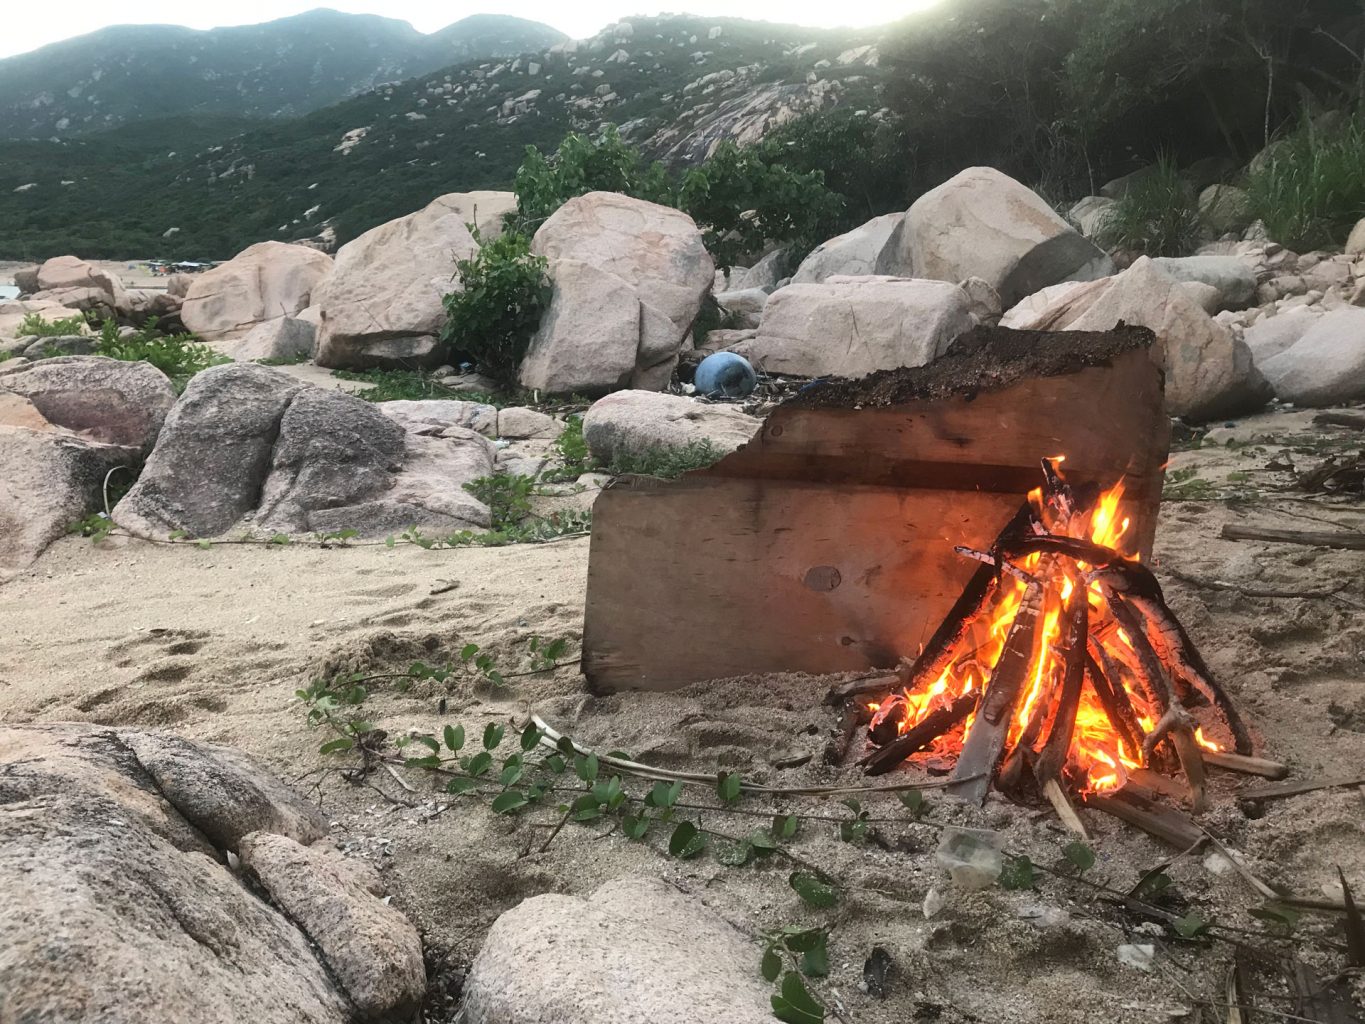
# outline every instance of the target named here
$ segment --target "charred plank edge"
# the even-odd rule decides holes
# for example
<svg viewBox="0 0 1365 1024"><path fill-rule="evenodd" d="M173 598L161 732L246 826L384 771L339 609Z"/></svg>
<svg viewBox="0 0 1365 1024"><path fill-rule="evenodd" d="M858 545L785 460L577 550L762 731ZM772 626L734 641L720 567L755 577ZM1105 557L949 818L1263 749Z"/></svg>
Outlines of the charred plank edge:
<svg viewBox="0 0 1365 1024"><path fill-rule="evenodd" d="M835 378L817 381L786 401L784 405L817 408L879 407L914 401L929 401L1006 389L1023 379L1069 375L1090 367L1107 366L1124 353L1152 347L1156 336L1146 328L1122 325L1105 332L1073 332L1019 331L998 327L980 326L958 337L946 353L926 366L878 371L857 381Z"/></svg>
<svg viewBox="0 0 1365 1024"><path fill-rule="evenodd" d="M867 775L874 776L887 773L966 719L977 705L978 694L969 694L959 697L951 704L938 708L905 733L868 756L861 762Z"/></svg>

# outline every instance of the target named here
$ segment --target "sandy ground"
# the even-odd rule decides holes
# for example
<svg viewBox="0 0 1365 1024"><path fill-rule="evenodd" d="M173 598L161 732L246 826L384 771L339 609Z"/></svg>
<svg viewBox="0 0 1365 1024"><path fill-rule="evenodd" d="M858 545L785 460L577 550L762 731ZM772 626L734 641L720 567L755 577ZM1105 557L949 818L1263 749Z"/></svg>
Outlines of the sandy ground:
<svg viewBox="0 0 1365 1024"><path fill-rule="evenodd" d="M834 800L747 801L755 817L706 812L705 825L743 836L783 809L830 817L804 825L791 850L846 882L834 911L805 911L786 883L791 865L776 857L740 869L707 856L683 863L595 827L568 826L543 850L558 818L552 807L524 818L497 817L476 797L449 798L413 770L408 792L383 771L354 786L316 748L325 737L307 727L294 691L322 672L403 670L414 660L443 664L465 643L480 643L508 673L528 668L530 637L580 639L588 541L499 549L175 547L69 538L1 592L0 715L7 722L72 719L167 728L248 749L323 803L344 848L375 860L427 941L433 978L454 988L499 912L546 890L582 894L624 873L663 877L701 899L748 934L793 923L831 925L832 976L818 989L851 1023L900 1024L912 1020L1023 1022L1218 1020L1232 946L1175 940L1081 883L1044 876L1033 891L956 891L932 856L940 836L888 797L870 797L874 842L840 843L836 821L850 812ZM1362 528L1365 506L1353 501L1279 492L1287 477L1262 468L1278 457L1312 465L1328 451L1362 446L1359 433L1311 429L1307 414L1262 416L1215 432L1202 448L1173 456L1192 498L1163 505L1157 567L1173 605L1252 724L1265 755L1287 761L1299 778L1365 772L1365 553L1219 540L1221 525L1235 521L1302 529ZM365 709L391 737L461 721L473 737L490 721L519 721L532 709L587 744L674 768L740 770L747 779L785 784L863 781L860 773L819 764L834 718L819 700L830 680L788 677L723 681L674 694L591 697L572 665L548 675L514 677L509 695L497 696L463 676L400 691L377 686ZM1249 781L1221 773L1214 778L1215 808L1206 819L1264 880L1316 899L1337 895L1336 866L1365 894L1365 801L1360 790L1340 789L1269 803L1262 818L1246 818L1233 798ZM1248 930L1247 941L1274 954L1251 971L1261 1004L1289 1014L1278 967L1295 951L1324 971L1341 962L1321 950L1342 935L1332 917L1306 917L1292 943L1270 939L1247 911L1264 903L1224 862L1201 854L1176 860L1171 908ZM998 828L1010 848L1052 866L1070 837L1050 813L993 800L978 811L931 797L929 819ZM1099 861L1087 877L1124 890L1174 853L1128 827L1086 811ZM888 997L879 1000L860 989L864 960L880 945L895 962ZM1128 942L1154 943L1158 958L1151 974L1120 964L1116 949ZM1331 598L1257 598L1236 589L1340 590ZM775 767L801 752L816 754L803 768ZM930 918L924 908L931 891L946 904ZM447 1019L450 1006L436 998L429 1018Z"/></svg>
<svg viewBox="0 0 1365 1024"><path fill-rule="evenodd" d="M124 261L103 261L95 260L90 262L95 266L117 276L127 288L138 289L165 290L167 278L152 274L144 264L136 260ZM33 266L33 263L5 261L0 261L0 285L13 285L13 272Z"/></svg>

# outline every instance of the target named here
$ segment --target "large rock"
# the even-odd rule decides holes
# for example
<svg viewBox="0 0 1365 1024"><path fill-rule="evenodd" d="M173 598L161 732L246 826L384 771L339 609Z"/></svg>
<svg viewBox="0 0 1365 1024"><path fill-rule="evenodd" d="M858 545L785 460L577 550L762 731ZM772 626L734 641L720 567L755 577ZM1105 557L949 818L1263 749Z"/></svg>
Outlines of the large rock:
<svg viewBox="0 0 1365 1024"><path fill-rule="evenodd" d="M1365 309L1343 308L1323 315L1289 348L1263 362L1262 370L1279 398L1300 405L1316 407L1333 405L1365 398Z"/></svg>
<svg viewBox="0 0 1365 1024"><path fill-rule="evenodd" d="M258 325L239 341L218 342L218 348L231 358L240 362L265 360L280 361L297 361L312 357L316 344L316 333L313 325L302 319L291 317L280 317Z"/></svg>
<svg viewBox="0 0 1365 1024"><path fill-rule="evenodd" d="M122 361L96 356L67 356L14 366L0 365L0 390L22 395L31 401L47 421L90 440L150 451L177 396L168 378L148 363Z"/></svg>
<svg viewBox="0 0 1365 1024"><path fill-rule="evenodd" d="M0 933L0 1011L7 1021L98 1021L113 1024L190 1020L213 1024L284 1020L305 1024L354 1024L362 999L373 1020L409 1011L407 996L381 1007L369 1001L379 990L362 984L352 993L329 959L315 952L305 931L235 878L206 834L224 830L212 818L187 821L181 803L188 795L202 805L231 800L232 795L183 789L169 794L141 761L142 751L169 741L165 737L81 724L0 728ZM224 764L225 749L180 740L183 756L197 763L200 783L209 788L227 781L261 792L288 792L257 765L238 754ZM396 946L373 932L355 930L348 955L371 962L371 974L411 972L410 958L398 959ZM357 893L319 892L308 917L347 912L324 901L357 900ZM289 841L259 838L280 818L262 804L253 834L262 846ZM250 822L233 820L231 832Z"/></svg>
<svg viewBox="0 0 1365 1024"><path fill-rule="evenodd" d="M700 442L708 442L721 452L726 454L752 439L763 422L729 405L704 403L690 398L639 390L624 390L600 399L589 409L583 420L583 436L592 455L602 463L609 464L619 455L638 455L656 449L678 449Z"/></svg>
<svg viewBox="0 0 1365 1024"><path fill-rule="evenodd" d="M336 368L394 368L435 367L445 361L445 345L438 339L446 319L442 299L447 294L461 289L455 262L472 257L479 248L467 226L473 219L473 207L464 193L441 196L420 211L375 227L340 248L333 273L316 292L313 302L322 308L315 361L322 366Z"/></svg>
<svg viewBox="0 0 1365 1024"><path fill-rule="evenodd" d="M981 277L995 288L1007 308L1029 294L1062 281L1095 279L1111 274L1114 266L1106 254L1066 223L1043 199L1017 181L992 168L970 168L922 196L910 207L902 231L900 263L913 268L916 277L955 282L971 277Z"/></svg>
<svg viewBox="0 0 1365 1024"><path fill-rule="evenodd" d="M479 402L443 399L403 400L379 403L379 410L409 433L427 436L442 436L451 428L474 431L491 438L498 436L499 410L494 406Z"/></svg>
<svg viewBox="0 0 1365 1024"><path fill-rule="evenodd" d="M294 315L308 306L314 290L331 271L332 261L329 256L307 246L268 241L252 245L228 262L193 278L181 308L181 319L188 330L207 340L241 337L261 323L283 316Z"/></svg>
<svg viewBox="0 0 1365 1024"><path fill-rule="evenodd" d="M1239 234L1251 225L1254 218L1249 195L1246 190L1235 186L1223 184L1211 184L1200 193L1198 203L1200 213L1209 229L1216 235L1234 233Z"/></svg>
<svg viewBox="0 0 1365 1024"><path fill-rule="evenodd" d="M862 377L877 370L924 365L943 353L959 335L974 327L970 298L958 285L937 281L876 277L833 278L822 284L789 285L770 296L756 339L733 347L762 371L813 377L823 376Z"/></svg>
<svg viewBox="0 0 1365 1024"><path fill-rule="evenodd" d="M242 863L254 873L271 897L319 949L330 970L366 1019L377 1020L390 1015L407 1015L417 1008L425 994L426 982L422 946L416 930L401 912L378 899L384 889L378 874L366 863L345 857L321 844L307 847L286 836L254 831L241 842Z"/></svg>
<svg viewBox="0 0 1365 1024"><path fill-rule="evenodd" d="M52 300L27 298L23 300L0 301L0 339L10 339L22 336L22 325L25 320L35 315L50 323L62 320L77 320L83 327L84 323L82 310L66 307Z"/></svg>
<svg viewBox="0 0 1365 1024"><path fill-rule="evenodd" d="M1087 196L1075 203L1068 212L1069 218L1086 238L1096 238L1101 234L1111 215L1116 200L1100 196Z"/></svg>
<svg viewBox="0 0 1365 1024"><path fill-rule="evenodd" d="M755 329L759 324L769 296L768 292L762 289L745 289L714 294L715 301L728 316L736 329Z"/></svg>
<svg viewBox="0 0 1365 1024"><path fill-rule="evenodd" d="M215 537L229 530L256 506L269 465L282 417L291 400L304 386L289 377L252 363L215 366L196 375L167 417L159 439L138 482L116 507L114 519L134 532L160 537L182 530L194 537Z"/></svg>
<svg viewBox="0 0 1365 1024"><path fill-rule="evenodd" d="M1008 316L1005 320L1018 329L1107 331L1122 323L1149 327L1161 342L1153 354L1164 362L1166 377L1166 403L1171 414L1201 421L1261 408L1269 396L1268 387L1254 365L1248 348L1227 326L1214 320L1190 295L1186 288L1149 257L1141 257L1127 270L1115 277L1069 289L1029 318Z"/></svg>
<svg viewBox="0 0 1365 1024"><path fill-rule="evenodd" d="M86 292L101 293L103 305L111 309L122 309L125 304L124 287L120 279L106 271L74 256L67 255L49 259L38 268L35 293L52 292L62 292L74 295ZM81 305L77 308L96 308L100 303L99 299L91 297L88 305Z"/></svg>
<svg viewBox="0 0 1365 1024"><path fill-rule="evenodd" d="M0 583L26 568L56 539L66 534L68 526L101 507L101 495L105 477L113 468L132 466L139 460L136 448L89 442L49 423L26 397L0 390L0 512Z"/></svg>
<svg viewBox="0 0 1365 1024"><path fill-rule="evenodd" d="M94 355L99 347L100 339L93 335L39 336L21 350L20 354L27 360L40 360L73 355Z"/></svg>
<svg viewBox="0 0 1365 1024"><path fill-rule="evenodd" d="M595 192L568 201L537 232L531 248L550 261L549 273L554 285L553 299L523 361L518 378L524 387L555 393L581 391L595 394L628 386L658 390L667 385L703 301L714 281L714 264L692 219L679 211L613 193Z"/></svg>
<svg viewBox="0 0 1365 1024"><path fill-rule="evenodd" d="M493 925L465 981L463 1015L467 1024L654 1024L686 1020L740 1024L771 1024L771 989L755 970L756 947L697 899L686 897L663 881L628 878L605 883L587 899L551 894L533 897L501 915Z"/></svg>
<svg viewBox="0 0 1365 1024"><path fill-rule="evenodd" d="M21 295L29 295L39 290L39 276L40 266L34 266L13 271L12 277L13 283Z"/></svg>
<svg viewBox="0 0 1365 1024"><path fill-rule="evenodd" d="M1185 257L1159 257L1152 260L1154 264L1178 281L1202 283L1214 287L1218 291L1220 308L1240 309L1254 304L1257 282L1256 276L1249 264L1233 256L1198 255Z"/></svg>
<svg viewBox="0 0 1365 1024"><path fill-rule="evenodd" d="M1275 315L1261 318L1244 330L1243 338L1257 366L1263 369L1266 361L1289 349L1301 339L1322 315L1309 306L1298 306Z"/></svg>
<svg viewBox="0 0 1365 1024"><path fill-rule="evenodd" d="M792 284L820 283L833 276L868 276L873 275L912 276L912 268L901 261L900 234L906 213L892 213L874 219L844 234L824 242L809 254L792 277Z"/></svg>
<svg viewBox="0 0 1365 1024"><path fill-rule="evenodd" d="M771 292L782 278L787 262L787 254L785 249L776 249L766 255L750 268L734 268L729 275L728 286L730 290L743 290L758 288Z"/></svg>
<svg viewBox="0 0 1365 1024"><path fill-rule="evenodd" d="M363 536L382 536L412 527L446 533L489 526L488 508L464 491L462 485L493 472L494 447L486 438L458 426L411 432L378 407L347 394L302 385L285 374L258 365L242 363L213 368L196 376L171 412L141 478L115 510L116 521L136 532L162 538L180 530L194 537L217 537L237 527L290 534L355 530Z"/></svg>

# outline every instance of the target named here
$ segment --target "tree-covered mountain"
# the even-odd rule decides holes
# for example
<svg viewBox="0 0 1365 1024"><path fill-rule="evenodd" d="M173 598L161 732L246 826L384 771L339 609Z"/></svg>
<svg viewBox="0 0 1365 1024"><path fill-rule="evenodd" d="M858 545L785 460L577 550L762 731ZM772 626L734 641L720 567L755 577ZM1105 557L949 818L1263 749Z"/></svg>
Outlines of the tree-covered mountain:
<svg viewBox="0 0 1365 1024"><path fill-rule="evenodd" d="M543 24L501 15L474 15L428 36L402 21L321 9L261 24L199 31L175 26L115 26L0 61L0 137L61 137L113 128L132 122L187 115L256 118L294 117L371 89L381 83L402 80L459 62L541 50L565 38L563 34Z"/></svg>
<svg viewBox="0 0 1365 1024"><path fill-rule="evenodd" d="M227 137L238 126L225 124L217 138L196 119L137 124L115 131L55 141L0 141L0 258L33 259L69 251L86 256L225 257L260 239L326 239L340 244L376 224L410 212L446 192L509 186L529 144L552 150L570 130L594 132L609 123L620 124L627 139L674 165L696 164L726 137L749 143L800 114L837 108L876 117L880 108L877 32L825 31L726 19L665 16L622 21L590 40L558 43L538 53L468 62L374 90L293 120L279 120Z"/></svg>

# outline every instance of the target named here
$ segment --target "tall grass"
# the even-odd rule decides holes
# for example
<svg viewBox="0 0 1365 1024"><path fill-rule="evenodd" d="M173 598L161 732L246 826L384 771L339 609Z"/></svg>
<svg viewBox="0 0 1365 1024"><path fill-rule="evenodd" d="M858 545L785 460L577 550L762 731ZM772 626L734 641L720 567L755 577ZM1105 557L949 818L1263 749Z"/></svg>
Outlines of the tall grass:
<svg viewBox="0 0 1365 1024"><path fill-rule="evenodd" d="M1249 174L1248 191L1252 210L1265 224L1269 238L1299 252L1342 243L1357 220L1365 216L1365 116L1358 114L1333 125L1330 131L1316 130L1306 118L1296 130L1279 141L1265 165Z"/></svg>
<svg viewBox="0 0 1365 1024"><path fill-rule="evenodd" d="M1108 212L1097 233L1099 242L1112 249L1120 249L1152 256L1186 256L1200 245L1203 227L1194 190L1181 175L1175 161L1162 155L1151 172L1136 179Z"/></svg>

